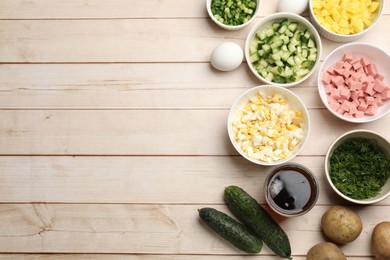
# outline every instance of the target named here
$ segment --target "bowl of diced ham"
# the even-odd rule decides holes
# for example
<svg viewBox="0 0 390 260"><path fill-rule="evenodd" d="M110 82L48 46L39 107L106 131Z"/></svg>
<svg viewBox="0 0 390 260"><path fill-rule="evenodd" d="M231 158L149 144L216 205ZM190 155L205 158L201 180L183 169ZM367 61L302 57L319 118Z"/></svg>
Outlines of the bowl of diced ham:
<svg viewBox="0 0 390 260"><path fill-rule="evenodd" d="M386 115L390 110L390 74L388 69L390 66L390 56L382 49L374 45L360 42L356 42L343 45L336 49L327 56L319 70L318 79L318 90L322 101L326 108L335 116L343 120L354 123L367 123L378 119Z"/></svg>

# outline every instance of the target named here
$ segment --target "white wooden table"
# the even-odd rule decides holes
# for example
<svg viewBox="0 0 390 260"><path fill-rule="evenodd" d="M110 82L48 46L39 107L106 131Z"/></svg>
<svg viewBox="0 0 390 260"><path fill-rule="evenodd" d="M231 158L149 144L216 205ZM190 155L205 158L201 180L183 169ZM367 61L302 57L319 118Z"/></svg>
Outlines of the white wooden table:
<svg viewBox="0 0 390 260"><path fill-rule="evenodd" d="M207 15L204 0L0 0L0 259L47 259L53 257L64 259L244 259L244 254L223 241L199 222L197 208L209 206L228 212L222 197L224 187L232 184L243 187L265 207L262 186L268 168L260 167L246 161L234 151L227 137L226 121L229 108L238 95L259 83L244 62L236 71L224 73L211 69L209 56L214 47L225 41L233 41L242 46L251 27L238 31L225 31L216 26ZM390 219L390 198L373 206L356 206L347 204L331 191L324 177L324 156L333 139L346 131L359 128L375 130L390 139L389 115L376 122L360 125L347 123L337 119L324 108L317 94L315 73L308 81L291 89L301 97L309 109L312 123L311 136L303 151L293 160L312 169L320 181L320 197L314 209L304 216L288 219L276 218L290 238L294 259L303 259L311 246L325 240L320 230L320 217L331 204L346 204L360 214L364 227L359 239L341 248L350 260L373 259L369 241L374 224ZM390 5L387 5L382 19L373 31L360 40L376 44L390 53ZM276 11L277 0L263 0L257 20ZM339 44L323 40L324 49L322 59ZM265 245L257 259L277 259Z"/></svg>

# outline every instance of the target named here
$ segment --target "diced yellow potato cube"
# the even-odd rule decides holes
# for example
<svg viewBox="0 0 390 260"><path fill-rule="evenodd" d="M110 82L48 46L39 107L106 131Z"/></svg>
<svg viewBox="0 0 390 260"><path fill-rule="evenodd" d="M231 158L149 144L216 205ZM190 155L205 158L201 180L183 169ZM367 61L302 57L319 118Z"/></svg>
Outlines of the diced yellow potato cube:
<svg viewBox="0 0 390 260"><path fill-rule="evenodd" d="M364 18L363 21L363 23L367 26L365 27L369 27L372 23L372 20L368 18Z"/></svg>
<svg viewBox="0 0 390 260"><path fill-rule="evenodd" d="M376 1L372 2L369 8L369 10L371 13L375 13L378 9L380 5L380 3Z"/></svg>
<svg viewBox="0 0 390 260"><path fill-rule="evenodd" d="M332 17L334 21L339 22L341 19L341 15L339 11L335 8L332 8L330 12Z"/></svg>
<svg viewBox="0 0 390 260"><path fill-rule="evenodd" d="M339 23L341 27L345 27L344 28L349 26L349 23L347 19L342 19Z"/></svg>
<svg viewBox="0 0 390 260"><path fill-rule="evenodd" d="M325 19L325 22L331 26L332 25L334 21L331 16L327 16Z"/></svg>
<svg viewBox="0 0 390 260"><path fill-rule="evenodd" d="M332 25L332 27L335 32L339 32L340 28L340 25L336 22L335 21Z"/></svg>

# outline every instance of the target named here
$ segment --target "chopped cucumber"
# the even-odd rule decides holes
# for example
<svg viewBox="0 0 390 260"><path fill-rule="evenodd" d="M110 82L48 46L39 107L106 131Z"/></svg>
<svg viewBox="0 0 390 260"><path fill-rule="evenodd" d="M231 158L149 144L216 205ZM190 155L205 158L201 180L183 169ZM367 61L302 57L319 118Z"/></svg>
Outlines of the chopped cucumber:
<svg viewBox="0 0 390 260"><path fill-rule="evenodd" d="M285 19L274 23L265 29L256 33L256 37L250 45L250 61L254 66L260 75L267 80L277 83L288 83L296 81L307 75L314 66L318 57L317 47L313 37L309 31L301 25L295 21Z"/></svg>

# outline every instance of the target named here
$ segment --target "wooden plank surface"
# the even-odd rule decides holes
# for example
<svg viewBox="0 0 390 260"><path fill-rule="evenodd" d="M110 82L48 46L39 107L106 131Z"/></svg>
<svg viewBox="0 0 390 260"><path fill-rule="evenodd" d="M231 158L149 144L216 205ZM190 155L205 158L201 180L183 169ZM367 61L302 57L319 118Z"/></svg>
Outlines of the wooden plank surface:
<svg viewBox="0 0 390 260"><path fill-rule="evenodd" d="M196 204L224 204L222 193L223 189L230 185L237 185L243 188L255 197L261 205L265 203L262 185L267 174L273 168L265 167L259 167L238 156L186 156L178 158L170 156L151 157L147 156L99 156L95 157L87 156L52 156L48 158L44 156L1 156L0 161L0 195L2 202L11 203L46 202L75 203L117 203ZM324 156L298 156L293 162L304 164L317 176L320 187L320 193L317 204L322 205L328 205L333 203L346 204L346 202L333 193L324 175ZM380 205L390 205L390 198L377 204Z"/></svg>
<svg viewBox="0 0 390 260"><path fill-rule="evenodd" d="M78 63L103 62L208 62L210 54L217 45L225 41L237 42L243 48L250 26L238 31L222 31L210 20L205 18L201 19L190 18L179 21L172 19L99 20L46 20L0 20L0 63L7 63L63 63L67 62ZM389 51L390 39L382 36L390 34L390 29L388 25L390 21L390 16L385 14L379 24L360 40L377 45ZM323 40L323 49L322 60L332 50L342 44ZM254 22L259 21L258 17Z"/></svg>
<svg viewBox="0 0 390 260"><path fill-rule="evenodd" d="M149 110L144 110L0 110L0 138L1 155L237 155L227 136L227 118L229 110ZM375 130L389 139L390 132L386 130L390 114L379 120L368 124L353 124L340 120L324 109L314 109L309 111L311 123L311 134L308 141L300 155L325 155L330 145L336 137L349 130L361 128ZM153 136L151 132L159 134Z"/></svg>
<svg viewBox="0 0 390 260"><path fill-rule="evenodd" d="M17 252L21 253L36 252L60 253L64 252L83 253L97 252L102 253L131 253L135 251L141 253L172 254L240 254L241 252L228 244L204 226L199 220L197 210L208 205L109 205L89 204L85 205L71 204L2 204L0 208L1 219L0 226L0 252ZM290 239L293 255L304 255L314 244L325 240L318 227L321 215L327 210L328 206L318 206L302 217L279 220L279 224L284 228ZM372 230L376 223L381 220L390 218L390 212L384 206L372 206L368 207L354 207L361 217L364 224L364 228L359 238L353 243L343 246L343 250L347 255L364 256L370 256L369 242ZM263 256L272 254L266 246L262 250ZM213 206L227 213L228 209L224 206ZM377 216L372 216L371 210L377 212Z"/></svg>
<svg viewBox="0 0 390 260"><path fill-rule="evenodd" d="M207 15L204 0L104 0L1 0L0 8L0 259L7 259L209 259L277 259L265 245L260 255L248 256L226 243L200 223L196 209L209 206L228 212L222 197L223 188L232 184L242 186L264 206L262 183L270 168L257 166L246 161L233 150L226 132L226 121L230 106L242 92L261 83L250 73L245 61L236 71L225 73L212 69L208 60L214 47L224 41L233 41L243 47L251 26L239 31L225 31L216 26ZM371 206L358 206L347 203L331 191L324 175L324 156L333 139L346 131L359 128L375 130L390 139L387 129L390 115L369 124L351 124L338 120L325 109L317 95L317 72L304 83L291 89L300 96L309 109L312 127L310 139L300 155L292 160L311 168L320 181L320 195L317 205L307 214L301 217L286 219L273 215L286 231L291 241L294 259L303 260L310 247L325 240L318 224L324 211L333 204L343 204L357 211L363 220L363 231L358 240L341 248L352 260L373 259L370 247L370 235L375 224L390 219L390 198ZM390 5L385 5L384 14L379 24L360 41L374 43L390 53ZM277 1L263 0L256 22L276 11ZM324 49L321 59L340 44L323 40Z"/></svg>

